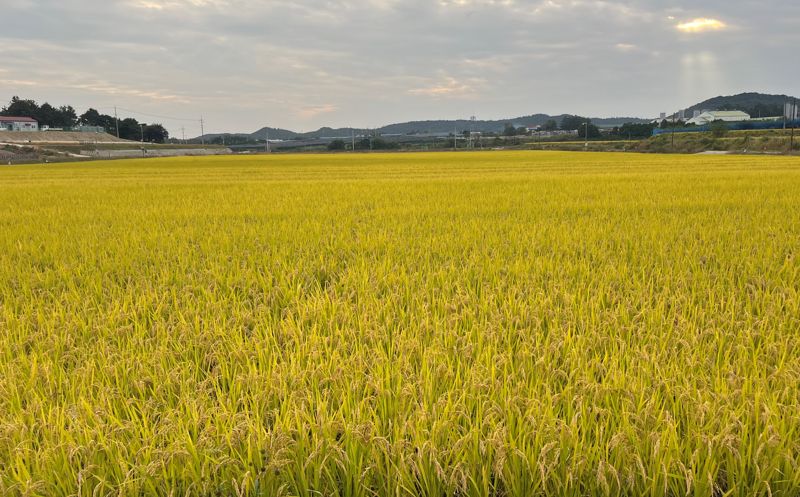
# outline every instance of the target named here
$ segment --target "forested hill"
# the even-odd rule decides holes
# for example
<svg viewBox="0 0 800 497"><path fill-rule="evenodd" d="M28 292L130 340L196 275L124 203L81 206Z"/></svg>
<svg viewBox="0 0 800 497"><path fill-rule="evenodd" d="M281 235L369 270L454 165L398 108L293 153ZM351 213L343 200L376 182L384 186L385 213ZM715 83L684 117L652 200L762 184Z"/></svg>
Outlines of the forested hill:
<svg viewBox="0 0 800 497"><path fill-rule="evenodd" d="M216 134L204 136L206 140L213 140L222 136L226 136L226 142L234 143L238 140L243 141L263 141L267 135L273 140L343 138L368 132L384 135L417 135L460 133L470 131L486 133L502 133L508 123L516 127L532 127L542 125L551 120L561 123L566 114L552 116L545 114L533 114L514 118L495 120L440 120L414 121L392 124L371 130L347 128L335 128L325 127L309 132L298 132L277 128L263 128L253 133ZM742 110L754 117L782 116L784 103L792 98L785 95L775 95L750 92L731 96L719 96L699 103L686 109L690 116L693 110ZM614 117L610 118L590 118L595 127L608 128L628 123L645 123L651 120L631 117Z"/></svg>
<svg viewBox="0 0 800 497"><path fill-rule="evenodd" d="M223 136L229 137L263 141L269 132L270 140L308 139L341 137L347 137L354 133L358 135L367 132L373 132L383 135L436 134L461 133L465 130L486 133L502 133L508 123L516 127L531 127L545 124L548 120L553 120L560 124L565 115L552 116L545 114L536 114L514 118L497 120L442 120L414 121L387 125L373 130L368 130L356 128L336 128L324 127L314 131L300 133L278 128L262 128L253 133L229 134ZM619 117L615 118L591 118L592 123L601 127L612 127L631 122L635 123L648 122L644 119L629 117ZM215 134L207 134L204 139L212 140L224 135Z"/></svg>
<svg viewBox="0 0 800 497"><path fill-rule="evenodd" d="M779 95L750 92L729 96L718 96L699 103L687 109L690 113L695 110L703 111L706 110L740 110L749 114L753 117L763 117L782 116L785 102L795 99L796 98L785 95Z"/></svg>

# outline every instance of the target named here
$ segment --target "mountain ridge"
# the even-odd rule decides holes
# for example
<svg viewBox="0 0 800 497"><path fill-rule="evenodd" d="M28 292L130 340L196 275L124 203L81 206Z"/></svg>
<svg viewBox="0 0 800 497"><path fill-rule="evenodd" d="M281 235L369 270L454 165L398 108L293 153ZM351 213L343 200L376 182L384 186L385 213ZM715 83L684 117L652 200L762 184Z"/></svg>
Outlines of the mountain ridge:
<svg viewBox="0 0 800 497"><path fill-rule="evenodd" d="M223 133L207 134L202 137L207 140L223 137L240 137L263 141L269 132L269 140L317 139L330 138L348 138L353 133L360 135L372 132L382 135L445 135L455 132L460 133L466 130L487 133L501 133L507 124L511 124L517 127L531 127L545 124L550 119L560 122L567 114L552 115L544 114L533 114L509 119L489 120L469 120L465 119L449 120L420 120L389 124L375 129L345 127L341 128L322 127L315 131L303 132L296 132L281 128L263 127L252 133ZM602 127L610 127L628 122L648 122L647 119L631 117L612 117L610 118L590 118L593 123Z"/></svg>
<svg viewBox="0 0 800 497"><path fill-rule="evenodd" d="M252 133L227 133L207 134L196 139L212 140L222 137L263 142L269 132L269 140L301 140L346 138L355 135L374 133L381 135L444 135L466 131L489 133L502 133L507 124L528 127L541 126L551 119L560 122L567 114L550 115L538 113L508 119L488 120L470 120L466 119L444 120L419 120L388 124L379 128L371 129L346 127L340 128L322 127L314 131L298 132L282 128L264 127ZM695 110L742 110L756 117L781 114L783 103L794 98L786 95L747 92L734 95L714 97L685 108L689 114ZM600 127L613 127L628 123L646 123L653 119L633 117L609 117L607 118L590 118L592 123Z"/></svg>

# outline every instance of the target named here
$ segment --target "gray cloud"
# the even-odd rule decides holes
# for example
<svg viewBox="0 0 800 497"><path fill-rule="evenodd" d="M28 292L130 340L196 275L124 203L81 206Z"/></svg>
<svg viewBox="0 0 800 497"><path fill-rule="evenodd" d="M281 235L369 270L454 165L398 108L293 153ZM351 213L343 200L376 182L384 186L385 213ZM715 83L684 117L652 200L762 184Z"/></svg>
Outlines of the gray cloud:
<svg viewBox="0 0 800 497"><path fill-rule="evenodd" d="M57 104L70 103L81 109L92 106L108 110L115 105L145 113L195 119L204 114L212 131L250 131L265 124L304 130L326 125L374 126L407 119L479 117L498 118L538 112L571 112L596 115L652 115L719 94L750 90L795 93L798 70L794 55L799 39L800 5L780 0L675 1L573 0L271 0L265 3L247 0L69 0L0 0L3 29L0 33L0 99L18 94ZM192 135L196 122L160 119L174 132L184 125ZM678 30L677 25L708 18L717 23L697 23L691 32Z"/></svg>

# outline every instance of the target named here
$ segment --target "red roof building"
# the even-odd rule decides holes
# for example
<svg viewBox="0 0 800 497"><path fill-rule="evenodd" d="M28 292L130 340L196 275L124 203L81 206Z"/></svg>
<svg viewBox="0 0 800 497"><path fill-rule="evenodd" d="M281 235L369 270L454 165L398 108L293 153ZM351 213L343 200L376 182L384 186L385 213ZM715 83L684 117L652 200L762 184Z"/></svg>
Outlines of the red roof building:
<svg viewBox="0 0 800 497"><path fill-rule="evenodd" d="M29 117L5 116L0 116L0 131L38 131L38 121Z"/></svg>

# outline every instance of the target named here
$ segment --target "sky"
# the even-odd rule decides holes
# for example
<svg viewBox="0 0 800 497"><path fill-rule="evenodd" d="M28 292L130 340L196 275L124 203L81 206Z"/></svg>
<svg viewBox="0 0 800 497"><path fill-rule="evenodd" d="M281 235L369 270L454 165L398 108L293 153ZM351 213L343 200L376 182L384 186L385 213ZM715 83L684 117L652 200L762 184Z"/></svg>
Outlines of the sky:
<svg viewBox="0 0 800 497"><path fill-rule="evenodd" d="M306 132L324 126L365 128L412 120L469 118L502 119L537 113L652 117L686 107L711 97L750 91L800 95L797 49L800 44L800 2L789 0L285 0L0 0L0 103L15 95L57 105L72 104L80 113L90 106L110 115L118 106L120 115L164 124L175 137L199 135L201 115L207 132L252 132L266 125Z"/></svg>

